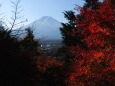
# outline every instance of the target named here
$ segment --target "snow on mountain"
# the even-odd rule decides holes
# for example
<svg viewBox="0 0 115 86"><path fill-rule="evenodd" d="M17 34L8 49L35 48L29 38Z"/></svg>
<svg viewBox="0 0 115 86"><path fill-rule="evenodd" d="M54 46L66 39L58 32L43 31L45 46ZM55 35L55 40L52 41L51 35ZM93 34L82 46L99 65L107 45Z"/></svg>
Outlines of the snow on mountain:
<svg viewBox="0 0 115 86"><path fill-rule="evenodd" d="M60 41L61 38L61 34L59 28L61 27L61 23L53 18L49 16L43 16L43 17L25 26L20 30L23 30L29 27L32 29L36 39L37 38L38 38L46 40L55 40L53 39L57 40L59 39Z"/></svg>

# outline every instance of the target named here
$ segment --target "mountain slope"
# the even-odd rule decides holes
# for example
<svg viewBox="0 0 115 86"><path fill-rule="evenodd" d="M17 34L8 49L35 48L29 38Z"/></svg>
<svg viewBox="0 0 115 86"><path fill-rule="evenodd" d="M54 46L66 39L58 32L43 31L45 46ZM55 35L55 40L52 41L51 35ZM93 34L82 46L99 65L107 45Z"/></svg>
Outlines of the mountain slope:
<svg viewBox="0 0 115 86"><path fill-rule="evenodd" d="M56 40L61 39L61 34L59 28L61 27L61 23L58 21L49 16L45 16L41 18L23 27L22 29L25 29L29 27L32 29L35 36L35 38L41 38L45 40L45 39L50 40Z"/></svg>

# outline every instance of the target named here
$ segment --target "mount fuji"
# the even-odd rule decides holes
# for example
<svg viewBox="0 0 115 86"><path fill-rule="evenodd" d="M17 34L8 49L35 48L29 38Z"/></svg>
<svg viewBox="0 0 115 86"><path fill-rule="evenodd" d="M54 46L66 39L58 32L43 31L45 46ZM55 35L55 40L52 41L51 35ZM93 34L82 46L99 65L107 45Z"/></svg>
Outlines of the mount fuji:
<svg viewBox="0 0 115 86"><path fill-rule="evenodd" d="M29 27L31 28L36 39L51 40L61 40L61 33L59 29L61 27L61 23L53 18L49 16L44 16L39 19L27 25L20 29L23 30Z"/></svg>

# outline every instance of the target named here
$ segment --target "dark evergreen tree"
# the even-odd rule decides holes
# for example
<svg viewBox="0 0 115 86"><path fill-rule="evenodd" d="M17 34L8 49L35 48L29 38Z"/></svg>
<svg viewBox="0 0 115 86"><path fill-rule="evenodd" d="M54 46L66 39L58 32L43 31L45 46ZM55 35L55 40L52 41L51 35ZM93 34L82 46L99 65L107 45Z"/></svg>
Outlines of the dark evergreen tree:
<svg viewBox="0 0 115 86"><path fill-rule="evenodd" d="M40 44L39 44L37 39L34 38L33 31L29 28L26 29L27 34L26 35L20 42L22 50L24 50L24 52L28 53L29 51L29 56L31 54L31 56L35 56L39 54L40 54L39 49ZM30 52L31 52L32 53L30 53Z"/></svg>
<svg viewBox="0 0 115 86"><path fill-rule="evenodd" d="M27 80L31 82L26 84L31 84L27 86L34 86L36 80L35 79L37 79L38 70L37 65L37 58L40 54L39 49L39 45L38 40L35 39L33 33L33 31L29 28L26 29L27 33L26 36L21 40L20 41L20 54L21 52L20 56L19 63L22 63L18 66L22 69L19 69L23 71L21 72L25 75L23 75L26 81ZM35 80L32 81L33 78Z"/></svg>
<svg viewBox="0 0 115 86"><path fill-rule="evenodd" d="M78 46L76 45L83 47L85 46L85 43L81 41L84 37L83 36L81 32L82 30L83 29L76 26L76 24L77 22L73 20L78 20L79 21L83 20L84 16L83 18L83 15L77 15L76 17L75 12L71 11L65 11L64 13L65 17L68 21L68 23L62 23L62 27L60 29L62 35L63 41L64 46L63 47L59 49L60 54L61 52L62 58L65 62L66 67L67 66L70 65L70 58L71 60L70 56L71 52L69 51L68 47L73 46ZM77 27L77 29L75 28Z"/></svg>
<svg viewBox="0 0 115 86"><path fill-rule="evenodd" d="M32 47L35 49L37 49L38 45L38 43L34 38L33 34L28 29L28 33L26 37L20 41L16 38L13 36L11 36L11 32L8 32L10 31L6 29L2 26L0 26L0 69L1 67L0 71L0 75L1 79L0 82L0 86L35 86L35 79L37 75L37 71L36 58L35 58L38 54L37 55L37 50L33 50ZM25 41L28 39L32 39L32 42L31 40ZM30 47L31 45L31 49Z"/></svg>
<svg viewBox="0 0 115 86"><path fill-rule="evenodd" d="M90 8L94 10L99 8L99 0L84 0L85 2L84 7L85 9L85 7Z"/></svg>
<svg viewBox="0 0 115 86"><path fill-rule="evenodd" d="M18 76L19 73L18 72L17 62L18 58L17 55L19 54L18 51L19 53L19 48L18 44L19 44L16 38L15 37L11 37L10 32L2 26L0 26L0 69L1 67L0 71L0 75L1 79L0 82L0 86L10 86L16 84L17 81L19 80L17 76Z"/></svg>
<svg viewBox="0 0 115 86"><path fill-rule="evenodd" d="M72 11L65 11L64 13L65 17L68 21L68 23L62 23L62 27L60 28L63 40L63 44L66 46L79 45L83 44L82 43L80 39L81 39L81 34L77 34L73 32L77 31L75 29L76 26L74 25L76 24L74 20L76 19L75 13Z"/></svg>
<svg viewBox="0 0 115 86"><path fill-rule="evenodd" d="M77 24L79 24L79 21L84 21L88 19L85 19L84 15L83 14L79 14L75 15L75 12L71 11L65 11L64 14L65 17L68 21L68 23L62 23L62 27L60 29L62 36L63 40L63 44L66 46L70 46L77 45L83 47L87 46L86 45L84 41L83 43L82 40L84 37L82 34L82 30L88 26L84 26L84 28L78 27ZM86 7L90 9L98 9L100 5L99 0L85 0L86 3L84 4L83 9L86 9ZM87 22L88 24L88 21Z"/></svg>

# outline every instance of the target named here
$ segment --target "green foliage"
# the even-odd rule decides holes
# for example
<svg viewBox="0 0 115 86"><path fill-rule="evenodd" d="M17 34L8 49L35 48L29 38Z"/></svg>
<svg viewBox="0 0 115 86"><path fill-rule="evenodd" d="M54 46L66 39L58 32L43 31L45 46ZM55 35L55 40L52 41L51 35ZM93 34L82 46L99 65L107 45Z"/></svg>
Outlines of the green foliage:
<svg viewBox="0 0 115 86"><path fill-rule="evenodd" d="M99 0L83 0L87 3L84 4L84 7L87 7L93 9L93 10L99 8Z"/></svg>
<svg viewBox="0 0 115 86"><path fill-rule="evenodd" d="M62 36L63 40L63 44L67 46L80 45L83 43L80 41L81 37L82 37L80 33L78 34L75 33L74 35L75 30L76 32L75 26L76 28L74 20L76 19L75 13L72 11L65 11L64 13L65 17L68 21L68 23L62 23L62 27L60 29ZM73 34L72 35L72 33L73 33Z"/></svg>
<svg viewBox="0 0 115 86"><path fill-rule="evenodd" d="M70 56L70 50L69 52L68 47L73 46L78 46L76 45L80 46L84 46L84 43L80 40L83 39L83 35L80 33L81 31L79 28L75 29L76 27L76 22L73 20L78 19L80 20L81 18L79 16L75 16L75 12L71 11L65 11L64 14L65 17L68 21L68 23L62 23L62 27L60 29L62 35L63 41L64 46L61 48L60 48L58 52L61 53L63 60L64 58L65 64L66 66L70 64L69 62L70 60L69 54ZM78 32L79 33L74 33L74 32Z"/></svg>
<svg viewBox="0 0 115 86"><path fill-rule="evenodd" d="M29 28L27 28L26 31L27 31L27 35L20 41L20 45L22 52L25 52L25 54L29 54L30 57L30 55L33 56L38 56L36 55L40 54L39 49L40 44L39 44L37 39L34 39L33 31Z"/></svg>

